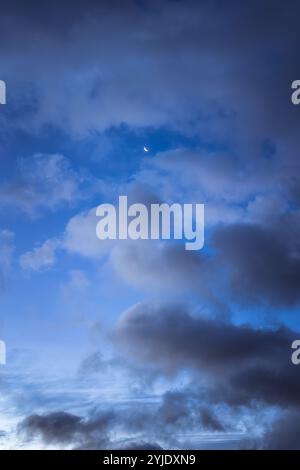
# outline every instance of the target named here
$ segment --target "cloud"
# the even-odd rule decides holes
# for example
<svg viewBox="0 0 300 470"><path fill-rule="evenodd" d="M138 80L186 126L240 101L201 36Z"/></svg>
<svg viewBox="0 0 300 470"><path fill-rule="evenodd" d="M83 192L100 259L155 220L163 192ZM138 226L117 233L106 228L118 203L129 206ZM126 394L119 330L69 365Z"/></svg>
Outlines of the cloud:
<svg viewBox="0 0 300 470"><path fill-rule="evenodd" d="M0 193L1 199L1 205L5 207L16 207L21 210L32 216L36 215L41 211L46 209L56 210L65 205L72 206L81 200L91 196L95 192L96 183L92 178L83 172L77 171L73 169L69 160L61 154L37 154L25 159L19 159L16 165L17 173L13 181L3 181Z"/></svg>
<svg viewBox="0 0 300 470"><path fill-rule="evenodd" d="M135 184L145 185L156 194L158 199L169 202L201 202L205 204L205 226L209 229L214 228L221 223L227 224L242 223L255 223L265 226L275 223L284 214L290 216L297 213L298 207L296 189L298 185L297 176L300 170L298 163L291 161L282 154L278 160L261 158L257 153L255 157L255 165L249 167L248 160L244 158L243 154L235 155L221 150L213 151L200 147L191 149L187 148L179 148L158 153L150 160L144 157L139 171L135 176Z"/></svg>
<svg viewBox="0 0 300 470"><path fill-rule="evenodd" d="M246 172L243 167L244 160L221 151L215 152L198 149L179 148L159 153L151 160L144 158L140 172L136 177L137 181L152 183L164 199L192 196L200 201L207 200L211 203L224 201L228 204L236 204L247 201L252 196L262 189L265 191L275 183L267 174L269 164L264 161L258 163L260 169L259 176L250 170ZM164 181L167 174L168 180Z"/></svg>
<svg viewBox="0 0 300 470"><path fill-rule="evenodd" d="M156 443L152 443L141 441L143 442L134 442L129 444L122 449L123 450L154 450L158 451L159 450L163 450L163 448Z"/></svg>
<svg viewBox="0 0 300 470"><path fill-rule="evenodd" d="M219 228L214 235L214 245L219 251L218 261L225 264L229 274L233 294L247 303L267 302L277 307L284 306L293 306L299 302L300 264L299 251L296 238L295 223L290 224L286 218L286 223L274 225L267 228L255 224L231 225Z"/></svg>
<svg viewBox="0 0 300 470"><path fill-rule="evenodd" d="M89 376L96 373L105 371L107 369L108 365L107 361L104 360L100 352L96 351L88 356L83 360L81 364L78 372L80 377L81 376Z"/></svg>
<svg viewBox="0 0 300 470"><path fill-rule="evenodd" d="M59 241L54 239L49 239L41 245L36 247L31 251L26 252L20 256L20 265L23 270L32 271L39 271L46 268L52 267L56 262L56 252L60 245Z"/></svg>
<svg viewBox="0 0 300 470"><path fill-rule="evenodd" d="M206 287L209 267L205 257L198 253L185 250L184 245L176 245L166 243L151 241L140 241L136 242L119 242L113 249L111 255L111 262L115 270L127 284L147 290L153 290L163 292L174 292L175 288L177 292L196 290L200 291Z"/></svg>
<svg viewBox="0 0 300 470"><path fill-rule="evenodd" d="M97 418L83 419L78 416L64 412L55 412L45 415L31 415L25 418L19 426L19 431L25 435L29 440L37 435L41 437L46 444L72 445L78 448L98 449L105 448L109 440L108 432L113 416L111 413L105 413Z"/></svg>
<svg viewBox="0 0 300 470"><path fill-rule="evenodd" d="M219 318L213 319L191 314L183 308L176 306L166 306L155 303L140 303L130 309L122 315L113 332L112 337L116 344L130 355L147 364L154 364L163 371L169 372L187 368L202 370L212 373L222 370L224 374L233 370L237 371L241 367L273 361L281 354L287 358L290 351L290 341L293 336L289 330L281 330L273 331L254 329L249 326L235 326L230 323Z"/></svg>
<svg viewBox="0 0 300 470"><path fill-rule="evenodd" d="M165 426L170 426L181 430L190 429L193 425L207 431L218 432L224 432L226 427L216 415L213 409L206 405L197 394L194 394L190 391L168 391L163 397L162 403L159 409L158 413Z"/></svg>
<svg viewBox="0 0 300 470"><path fill-rule="evenodd" d="M249 134L266 135L271 139L277 129L284 129L284 133L295 133L296 127L291 125L294 114L289 105L289 82L297 75L297 26L295 19L298 6L293 2L288 10L278 1L267 2L268 16L261 19L260 2L238 4L232 1L225 9L210 1L181 3L152 1L140 3L129 0L125 2L77 2L71 13L71 4L42 6L35 2L22 15L17 1L2 8L1 25L4 36L1 51L4 78L13 86L19 100L24 103L24 111L13 124L31 129L49 123L60 125L74 134L88 133L92 130L101 130L124 123L130 126L156 126L191 127L191 122L201 121L200 129L208 134L231 135ZM277 51L276 60L264 60L273 46ZM30 51L25 60L22 53L23 47ZM241 130L241 122L252 124ZM32 46L34 37L40 40ZM57 11L61 20L56 23ZM236 14L241 20L236 23Z"/></svg>
<svg viewBox="0 0 300 470"><path fill-rule="evenodd" d="M181 448L180 435L185 432L200 432L223 433L231 429L227 417L218 413L210 406L201 402L197 395L188 390L183 391L171 390L162 396L158 403L154 403L147 406L136 407L133 403L123 403L122 407L117 404L113 407L109 404L101 407L101 411L94 410L87 413L84 418L64 411L59 411L41 415L37 414L29 415L19 423L18 430L20 436L24 441L39 438L48 446L56 446L60 448L91 449L145 449L149 446L154 449L171 446L177 448ZM125 440L122 436L126 436Z"/></svg>
<svg viewBox="0 0 300 470"><path fill-rule="evenodd" d="M89 211L80 213L69 220L62 238L62 246L66 251L97 260L107 254L109 250L113 245L114 241L110 240L99 241L96 235L96 227L98 220L96 216L96 208Z"/></svg>
<svg viewBox="0 0 300 470"><path fill-rule="evenodd" d="M250 326L238 326L219 318L213 319L191 314L183 308L144 303L134 306L121 317L112 334L112 342L128 357L135 363L141 363L146 367L153 367L164 376L178 374L183 371L189 371L195 381L203 386L201 396L215 403L225 403L231 406L250 405L254 402L280 406L284 408L290 406L299 407L300 380L291 361L291 342L298 334L286 328L269 330L263 329L256 329Z"/></svg>
<svg viewBox="0 0 300 470"><path fill-rule="evenodd" d="M265 353L262 347L258 347L258 353L244 337L246 342L240 363L225 356L223 364L210 374L210 364L204 367L197 351L194 370L189 385L184 386L178 382L174 388L168 387L167 392L160 394L143 391L125 394L126 381L122 387L122 399L118 401L104 400L99 383L106 383L106 376L114 383L117 376L120 387L121 362L117 364L117 374L112 373L112 360L109 364L98 355L93 355L92 361L86 362L91 370L95 368L99 374L94 381L82 375L75 381L68 379L62 382L42 380L39 372L35 383L33 375L24 375L24 367L20 367L23 375L19 376L13 366L14 377L6 377L5 397L18 411L19 416L29 413L19 426L19 436L18 443L23 446L30 445L67 449L112 449L139 448L141 444L149 445L155 443L163 448L174 448L183 449L191 446L190 436L198 436L198 446L213 447L221 441L228 446L236 446L241 439L248 438L247 443L243 441L243 446L249 446L257 425L262 432L270 429L264 415L264 408L255 403L256 399L281 408L294 406L299 409L299 389L294 388L298 380L294 367L284 376L288 358L283 356L285 349L280 338L280 331L274 331L267 340L266 349L271 350ZM249 363L264 367L261 377L252 388L246 382L242 383L234 382L234 378L245 372L245 378L249 376ZM130 363L134 366L139 363L144 374L151 370L150 360L140 360L140 355L130 355ZM273 378L277 382L270 383L269 389L263 395L260 385L261 381L268 370L272 372ZM160 371L158 378L162 378L168 371L161 367L163 352L160 348L156 355L155 365ZM225 341L233 342L233 348L237 348L233 333L229 339L226 327L224 331ZM150 344L157 348L152 339L153 332L149 330ZM177 342L178 355L183 348L182 344ZM70 413L70 407L81 411ZM79 387L81 391L79 395L73 392ZM217 333L221 346L222 334ZM130 375L127 384L135 379ZM241 327L235 327L237 336ZM165 354L174 355L169 349ZM205 436L209 436L210 442L205 441ZM108 365L107 376L103 373ZM116 392L109 389L110 396ZM290 398L293 394L294 398L294 405ZM117 348L120 353L125 351L121 348ZM26 399L19 400L25 393ZM235 444L231 439L235 434ZM53 411L45 413L46 408ZM254 329L253 334L260 334ZM136 342L132 336L131 343ZM164 313L160 309L160 317ZM218 329L218 321L214 326ZM256 359L260 352L260 360ZM184 374L188 372L184 366ZM183 329L182 336L187 332ZM232 366L227 364L232 360ZM160 379L157 384L163 383Z"/></svg>
<svg viewBox="0 0 300 470"><path fill-rule="evenodd" d="M72 217L68 222L63 233L56 238L52 238L47 240L38 246L24 253L20 257L20 264L23 269L37 271L54 266L57 261L59 251L64 251L70 254L74 254L89 258L95 261L97 261L107 255L113 244L112 240L99 241L96 235L96 226L98 220L96 216L96 208L91 210L82 212Z"/></svg>
<svg viewBox="0 0 300 470"><path fill-rule="evenodd" d="M77 416L72 415L64 412L57 412L45 416L35 415L28 416L24 421L20 427L21 430L26 431L29 435L33 435L37 432L41 434L44 440L50 442L63 442L67 443L72 440L81 424L81 419Z"/></svg>
<svg viewBox="0 0 300 470"><path fill-rule="evenodd" d="M292 411L288 411L285 413L283 413L281 417L273 422L271 427L266 430L264 435L261 440L254 441L254 446L257 448L267 450L300 450L299 436L300 430L299 420L300 416L299 412Z"/></svg>
<svg viewBox="0 0 300 470"><path fill-rule="evenodd" d="M54 126L74 138L96 136L101 143L105 130L124 126L135 129L179 131L187 140L196 142L193 150L180 148L144 158L139 169L126 187L133 201L205 202L207 231L206 252L188 253L179 245L159 243L101 243L97 238L95 209L83 211L72 217L56 238L48 238L20 256L20 266L25 270L37 271L55 266L61 252L85 257L94 262L106 259L125 284L161 297L157 303L140 303L125 312L114 328L111 339L123 361L106 361L97 353L84 360L79 373L89 376L131 367L146 382L147 376L164 379L185 374L193 381L196 392L169 391L155 407L98 415L94 418L77 416L64 411L28 416L20 427L28 437L40 436L47 444L80 448L98 448L111 445L111 431L129 433L137 446L162 445L158 437L177 445L176 428L220 433L227 430L224 407L243 408L255 418L255 406L275 406L282 411L291 408L298 417L300 382L290 360L290 344L299 334L287 328L265 329L233 323L223 317L199 315L199 306L193 309L174 304L178 294L185 293L188 304L202 304L213 298L227 314L232 303L238 304L237 318L242 321L244 307L263 305L275 309L291 309L299 305L299 170L298 157L299 139L298 110L290 104L290 82L299 75L298 26L299 7L294 1L287 6L276 0L266 2L264 15L259 1L228 3L224 9L219 2L175 2L143 1L63 2L59 6L34 2L25 7L13 0L1 9L0 27L4 37L0 45L3 77L8 83L8 103L1 113L0 126L4 134L20 129L28 134ZM66 156L57 153L35 155L18 161L14 180L4 180L0 190L1 204L4 208L17 207L32 216L51 210L64 209L89 198L103 185L87 171L73 167ZM9 233L3 232L0 259L4 272L10 267L14 240ZM274 423L263 445L268 448L289 445ZM299 431L292 415L286 414L278 424L290 437L291 445L297 445L292 437ZM67 289L84 290L89 287L89 279L74 269ZM163 305L162 298L167 295L174 301L172 306Z"/></svg>

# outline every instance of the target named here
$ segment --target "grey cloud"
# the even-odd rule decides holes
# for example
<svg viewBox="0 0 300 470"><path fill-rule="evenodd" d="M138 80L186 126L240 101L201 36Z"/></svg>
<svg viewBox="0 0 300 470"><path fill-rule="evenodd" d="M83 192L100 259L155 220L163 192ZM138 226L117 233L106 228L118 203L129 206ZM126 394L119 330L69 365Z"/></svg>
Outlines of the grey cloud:
<svg viewBox="0 0 300 470"><path fill-rule="evenodd" d="M19 159L16 164L16 175L14 181L3 181L0 189L1 203L1 207L16 207L21 210L32 216L36 215L42 210L59 208L63 205L74 206L79 200L83 200L91 196L100 186L95 179L81 170L77 171L73 169L69 160L65 156L58 154L36 154L26 159Z"/></svg>
<svg viewBox="0 0 300 470"><path fill-rule="evenodd" d="M184 250L184 245L170 245L154 241L139 241L134 243L130 242L121 242L116 245L112 252L111 261L114 268L124 281L136 287L163 292L171 292L174 294L175 287L178 293L191 290L200 292L207 289L207 280L210 270L210 266L203 255L198 253Z"/></svg>
<svg viewBox="0 0 300 470"><path fill-rule="evenodd" d="M295 126L291 126L296 111L289 106L290 82L297 74L297 18L298 5L292 0L287 6L278 1L268 2L263 13L260 2L243 3L229 2L225 10L220 2L164 2L152 1L136 2L129 0L125 2L68 2L43 6L34 2L24 11L17 2L3 6L1 16L3 72L21 97L24 88L33 91L34 103L31 107L23 126L39 125L45 122L59 123L77 133L87 132L92 129L102 129L124 123L133 126L169 125L178 126L183 123L190 123L201 117L202 129L216 134L232 134L239 126L240 120L251 123L242 135L252 132L269 137L284 126L285 133L295 133ZM20 37L24 48L29 51L25 59L20 48ZM277 52L276 58L270 55L270 49ZM33 41L37 35L40 41Z"/></svg>
<svg viewBox="0 0 300 470"><path fill-rule="evenodd" d="M193 425L195 425L207 431L218 432L223 432L227 428L218 417L212 408L206 405L200 396L190 391L169 391L164 395L161 406L158 411L158 415L165 424L165 426L170 425L180 430L187 429L191 429Z"/></svg>
<svg viewBox="0 0 300 470"><path fill-rule="evenodd" d="M60 412L56 413L52 413L46 416L34 415L29 416L25 419L20 428L28 433L29 436L33 435L37 432L41 434L43 439L49 442L57 442L61 441L64 443L71 441L76 433L81 423L81 419L77 416L72 415L64 412Z"/></svg>
<svg viewBox="0 0 300 470"><path fill-rule="evenodd" d="M72 445L78 448L105 448L109 440L108 434L113 417L112 413L104 413L96 418L84 419L72 414L64 412L55 412L45 415L39 415L35 414L27 417L23 421L19 426L19 431L29 439L39 435L46 444Z"/></svg>
<svg viewBox="0 0 300 470"><path fill-rule="evenodd" d="M214 245L219 251L219 263L225 263L229 273L233 295L247 302L267 302L275 306L293 306L299 302L300 269L299 248L295 231L297 224L280 224L267 228L253 224L235 225L219 228L214 235Z"/></svg>
<svg viewBox="0 0 300 470"><path fill-rule="evenodd" d="M156 368L163 375L178 373L183 370L190 370L200 383L204 380L202 397L216 403L226 403L231 406L250 405L255 401L285 407L292 406L299 407L300 381L295 367L291 362L291 342L298 334L286 328L280 328L275 330L255 329L249 326L236 326L221 319L209 319L190 314L182 309L144 304L140 304L125 313L116 326L112 337L114 342L130 357Z"/></svg>
<svg viewBox="0 0 300 470"><path fill-rule="evenodd" d="M80 365L78 372L80 376L88 376L92 374L97 374L98 372L102 372L106 370L108 366L107 362L104 360L100 352L98 351L88 356L84 359Z"/></svg>
<svg viewBox="0 0 300 470"><path fill-rule="evenodd" d="M151 404L141 401L138 406L131 404L123 406L115 405L113 409L108 406L101 413L93 411L94 418L88 416L84 418L63 411L41 415L35 414L27 416L18 426L19 435L22 439L29 440L39 438L48 446L57 446L61 448L92 449L157 449L170 446L181 448L179 434L185 431L202 431L219 433L229 429L228 424L224 425L213 409L200 401L198 396L186 391L181 392L175 391L170 391L163 396L160 404ZM117 439L117 435L126 435L126 441Z"/></svg>
<svg viewBox="0 0 300 470"><path fill-rule="evenodd" d="M191 314L184 309L177 306L163 306L153 303L146 303L136 305L122 315L112 334L113 341L130 355L135 356L138 360L153 364L165 371L175 371L185 367L207 371L224 371L236 370L247 365L276 361L276 358L288 357L292 334L287 328L274 331L254 329L249 326L235 326L221 319L211 319Z"/></svg>
<svg viewBox="0 0 300 470"><path fill-rule="evenodd" d="M143 442L134 442L129 444L122 449L127 450L163 450L163 448L159 445L157 443L153 443L145 442L141 441Z"/></svg>
<svg viewBox="0 0 300 470"><path fill-rule="evenodd" d="M300 432L299 421L300 416L297 410L288 409L287 411L277 413L275 418L265 427L264 431L260 437L250 437L243 440L240 444L240 449L255 450L300 450L299 435Z"/></svg>
<svg viewBox="0 0 300 470"><path fill-rule="evenodd" d="M252 206L252 212L256 211L256 216L260 218L260 223L254 222L216 225L211 235L207 235L205 245L213 250L211 256L204 252L187 252L182 245L165 244L152 241L116 244L111 253L111 261L114 268L124 281L132 286L163 293L171 292L175 293L186 292L200 296L203 302L213 302L217 308L217 299L239 302L244 305L265 305L277 309L285 307L294 307L299 304L300 266L298 232L299 234L299 211L283 211L263 200L257 200L256 207ZM212 208L208 203L207 212Z"/></svg>

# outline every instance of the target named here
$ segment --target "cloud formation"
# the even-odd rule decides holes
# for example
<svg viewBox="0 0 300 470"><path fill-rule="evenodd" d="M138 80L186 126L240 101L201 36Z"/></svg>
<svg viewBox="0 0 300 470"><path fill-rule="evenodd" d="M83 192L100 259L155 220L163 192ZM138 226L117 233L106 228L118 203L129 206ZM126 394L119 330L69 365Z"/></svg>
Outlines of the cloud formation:
<svg viewBox="0 0 300 470"><path fill-rule="evenodd" d="M48 444L71 445L76 445L77 448L91 449L104 448L108 442L108 432L111 420L114 418L110 413L101 415L95 419L84 419L66 412L54 412L47 415L33 415L29 416L20 424L19 429L22 432L30 439L36 435L40 435L44 442Z"/></svg>
<svg viewBox="0 0 300 470"><path fill-rule="evenodd" d="M291 361L291 341L298 334L284 327L276 330L257 329L246 325L237 326L219 318L212 319L191 314L182 308L149 304L139 304L123 314L112 334L113 341L130 357L144 364L150 365L166 375L177 373L184 370L189 370L206 378L207 394L213 399L230 404L248 404L255 400L282 406L300 406L299 395L300 382Z"/></svg>
<svg viewBox="0 0 300 470"><path fill-rule="evenodd" d="M116 322L108 339L101 336L101 347L113 353L109 358L96 352L81 362L80 379L100 381L91 387L98 390L106 372L132 377L122 386L130 391L132 401L141 399L138 394L167 383L166 390L140 407L105 407L97 395L97 413L70 411L73 407L49 401L39 409L40 395L32 393L21 412L28 415L19 427L29 441L39 437L46 445L71 448L148 447L181 446L175 430L223 434L260 427L261 442L244 444L267 448L297 447L300 383L297 372L290 360L290 344L298 335L294 315L299 305L300 266L299 225L300 178L299 151L299 109L290 103L291 82L299 76L299 6L296 1L252 0L247 2L142 0L39 2L34 0L25 4L12 0L1 7L1 76L8 84L8 101L0 117L1 157L3 161L0 194L1 215L7 211L2 227L10 227L12 217L21 212L26 224L41 220L41 226L24 227L25 241L17 232L19 268L36 273L61 264L62 277L55 276L60 287L67 272L72 282L64 288L64 299L72 297L83 288L85 301L94 295L93 313L86 323L102 320L106 329L121 310L127 309ZM130 202L205 203L205 249L199 253L186 252L180 244L161 243L100 242L96 236L95 205L101 202L114 202L119 194L128 194ZM1 229L0 268L4 280L13 262L15 229ZM18 324L26 309L39 294L31 284L30 298L22 299L28 288L20 282L22 305L12 300ZM38 311L48 310L50 324L56 319L54 311L41 299ZM137 140L142 154L131 155L131 144ZM112 434L126 435L129 441L114 442ZM261 418L265 411L274 417L272 424ZM151 152L143 154L143 137ZM107 149L115 149L108 164ZM51 212L51 231L45 220ZM80 401L77 391L69 400ZM84 327L79 336L87 340ZM40 146L50 151L31 150Z"/></svg>

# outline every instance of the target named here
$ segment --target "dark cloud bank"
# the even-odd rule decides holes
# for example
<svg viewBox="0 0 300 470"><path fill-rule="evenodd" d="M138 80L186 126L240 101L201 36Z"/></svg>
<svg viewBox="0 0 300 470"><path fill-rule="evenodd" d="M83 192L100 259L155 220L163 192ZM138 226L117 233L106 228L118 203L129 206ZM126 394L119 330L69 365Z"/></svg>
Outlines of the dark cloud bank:
<svg viewBox="0 0 300 470"><path fill-rule="evenodd" d="M151 450L160 449L162 442L167 446L177 447L181 445L175 435L179 432L189 432L194 429L212 432L225 432L226 428L219 420L214 412L208 406L201 404L197 395L177 391L165 393L160 405L150 409L142 406L133 408L116 410L116 408L104 412L94 411L94 417L82 418L74 414L63 412L54 412L42 415L33 414L24 419L18 426L19 435L24 439L30 441L34 438L38 437L47 445L77 449L144 449ZM118 433L126 433L127 438L117 438Z"/></svg>
<svg viewBox="0 0 300 470"><path fill-rule="evenodd" d="M189 371L194 380L188 388L166 392L160 403L154 407L140 406L133 408L113 409L95 413L93 418L83 418L67 413L53 413L46 415L31 415L20 424L20 433L30 439L39 435L47 445L68 446L74 448L125 448L126 446L152 448L163 443L167 447L180 447L180 443L176 437L178 433L193 430L216 433L229 433L237 429L232 417L239 412L257 415L265 406L274 406L277 411L271 425L266 426L259 439L250 438L241 442L242 448L298 448L297 429L297 417L300 412L300 378L290 360L290 346L296 333L286 328L269 330L235 325L221 319L211 319L192 314L181 308L151 304L139 304L124 314L116 325L111 338L118 351L131 363L156 372L160 376L168 377ZM141 442L119 443L112 437L123 431L129 436L139 436Z"/></svg>

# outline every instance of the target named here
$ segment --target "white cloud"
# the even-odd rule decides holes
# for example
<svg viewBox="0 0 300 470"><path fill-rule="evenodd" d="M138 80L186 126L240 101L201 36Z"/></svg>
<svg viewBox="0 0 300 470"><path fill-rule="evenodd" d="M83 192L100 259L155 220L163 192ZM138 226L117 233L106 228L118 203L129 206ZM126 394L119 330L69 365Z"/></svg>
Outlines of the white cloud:
<svg viewBox="0 0 300 470"><path fill-rule="evenodd" d="M23 254L20 258L20 264L22 269L30 271L39 271L46 268L50 267L54 265L56 261L56 250L60 247L60 242L55 239L49 239L39 246L34 248L34 249Z"/></svg>
<svg viewBox="0 0 300 470"><path fill-rule="evenodd" d="M67 225L62 241L62 245L65 250L69 252L96 259L108 253L114 242L110 240L100 241L96 235L96 227L98 220L96 216L96 210L95 208L87 212L81 213L71 218Z"/></svg>
<svg viewBox="0 0 300 470"><path fill-rule="evenodd" d="M57 250L63 250L72 254L76 254L85 257L97 260L109 253L110 249L114 242L110 240L100 241L96 235L96 226L98 220L96 216L96 210L94 207L92 210L80 213L71 218L67 224L65 229L62 235L56 238L48 239L44 243L25 253L20 258L20 265L25 270L29 270L38 271L44 268L53 266L57 260Z"/></svg>
<svg viewBox="0 0 300 470"><path fill-rule="evenodd" d="M94 193L96 189L100 189L100 182L89 175L80 171L76 171L72 168L69 160L64 156L60 154L44 154L40 153L25 159L23 158L17 162L17 174L14 183L9 182L3 183L0 192L2 206L14 206L31 215L36 215L41 209L49 209L53 210L65 205L73 205L79 200L87 198Z"/></svg>

